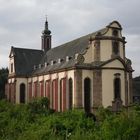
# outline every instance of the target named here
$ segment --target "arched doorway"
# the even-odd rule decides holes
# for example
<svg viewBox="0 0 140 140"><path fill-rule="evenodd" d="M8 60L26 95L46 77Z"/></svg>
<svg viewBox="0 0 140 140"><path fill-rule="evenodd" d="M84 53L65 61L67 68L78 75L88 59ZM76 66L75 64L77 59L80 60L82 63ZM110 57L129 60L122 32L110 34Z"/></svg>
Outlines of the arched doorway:
<svg viewBox="0 0 140 140"><path fill-rule="evenodd" d="M72 109L73 101L73 82L71 77L69 80L69 109Z"/></svg>
<svg viewBox="0 0 140 140"><path fill-rule="evenodd" d="M25 103L25 84L23 83L21 84L20 85L20 103Z"/></svg>
<svg viewBox="0 0 140 140"><path fill-rule="evenodd" d="M115 78L114 81L114 99L120 99L120 96L121 92L120 94L121 90L121 85L120 78Z"/></svg>
<svg viewBox="0 0 140 140"><path fill-rule="evenodd" d="M90 78L85 78L84 83L84 106L85 112L88 112L86 113L90 112L90 97L91 87L91 83Z"/></svg>

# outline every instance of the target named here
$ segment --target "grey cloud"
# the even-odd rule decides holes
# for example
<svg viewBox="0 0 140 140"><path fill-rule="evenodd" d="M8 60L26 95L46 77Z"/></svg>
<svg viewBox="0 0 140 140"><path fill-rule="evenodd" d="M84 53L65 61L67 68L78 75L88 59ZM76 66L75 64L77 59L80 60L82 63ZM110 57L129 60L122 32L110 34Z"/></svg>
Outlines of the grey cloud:
<svg viewBox="0 0 140 140"><path fill-rule="evenodd" d="M139 14L140 0L112 0L108 1L104 0L77 0L79 1L71 0L59 0L61 1L55 0L25 0L21 1L17 0L0 0L0 45L1 50L0 53L0 67L5 66L6 60L10 50L10 46L13 45L20 47L27 47L31 48L40 49L40 40L41 32L44 27L45 16L47 13L49 22L49 27L52 31L53 47L63 43L86 34L93 32L105 26L113 20L118 20L122 24L123 28L123 32L126 37L127 42L126 53L134 62L134 68L136 68L135 75L139 74L140 68L138 65L137 56L138 52L140 51L139 47L140 41L139 43L140 37L140 27L139 29L140 21Z"/></svg>

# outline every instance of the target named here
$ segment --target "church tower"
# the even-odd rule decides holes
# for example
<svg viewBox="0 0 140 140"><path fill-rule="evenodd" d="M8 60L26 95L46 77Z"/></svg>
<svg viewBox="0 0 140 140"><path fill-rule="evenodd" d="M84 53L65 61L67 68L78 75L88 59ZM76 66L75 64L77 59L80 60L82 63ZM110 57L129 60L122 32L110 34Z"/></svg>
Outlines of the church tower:
<svg viewBox="0 0 140 140"><path fill-rule="evenodd" d="M48 28L48 22L46 17L45 28L42 32L42 37L41 35L42 43L42 49L45 53L46 52L50 49L51 49L51 32Z"/></svg>

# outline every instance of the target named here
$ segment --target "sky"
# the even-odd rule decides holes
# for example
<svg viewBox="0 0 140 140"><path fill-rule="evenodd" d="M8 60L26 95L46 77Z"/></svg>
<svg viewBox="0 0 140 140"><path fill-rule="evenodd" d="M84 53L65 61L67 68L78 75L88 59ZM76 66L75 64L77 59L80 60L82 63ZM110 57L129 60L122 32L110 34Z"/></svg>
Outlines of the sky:
<svg viewBox="0 0 140 140"><path fill-rule="evenodd" d="M105 27L112 21L117 20L121 24L123 29L122 33L126 38L126 56L132 60L132 65L134 70L133 77L140 75L140 13L140 0L0 0L0 68L9 66L8 59L10 51L11 46L24 48L41 49L41 33L44 28L44 24L47 14L47 18L49 23L49 28L52 33L52 47L54 47L62 44L84 35L91 33Z"/></svg>

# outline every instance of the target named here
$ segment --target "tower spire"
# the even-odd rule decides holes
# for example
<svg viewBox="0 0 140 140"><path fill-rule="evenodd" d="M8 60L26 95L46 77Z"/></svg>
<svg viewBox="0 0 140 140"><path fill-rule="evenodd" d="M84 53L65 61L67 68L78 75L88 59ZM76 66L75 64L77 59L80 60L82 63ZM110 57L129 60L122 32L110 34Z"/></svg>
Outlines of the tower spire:
<svg viewBox="0 0 140 140"><path fill-rule="evenodd" d="M48 28L48 22L47 17L46 15L45 27L43 31L42 32L42 37L41 35L42 41L42 50L46 52L50 49L51 49L51 32Z"/></svg>
<svg viewBox="0 0 140 140"><path fill-rule="evenodd" d="M47 15L46 16L45 26L45 30L48 30L48 26Z"/></svg>

